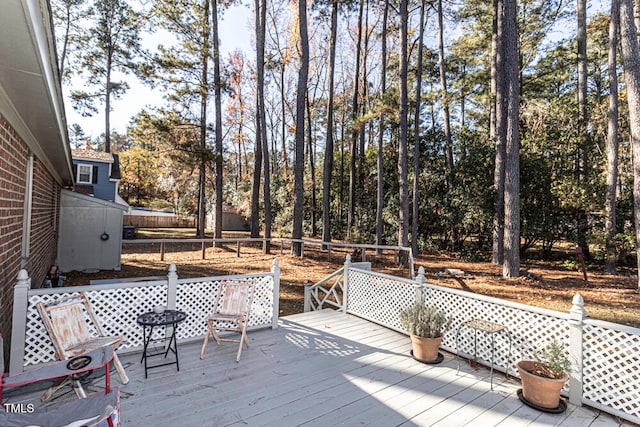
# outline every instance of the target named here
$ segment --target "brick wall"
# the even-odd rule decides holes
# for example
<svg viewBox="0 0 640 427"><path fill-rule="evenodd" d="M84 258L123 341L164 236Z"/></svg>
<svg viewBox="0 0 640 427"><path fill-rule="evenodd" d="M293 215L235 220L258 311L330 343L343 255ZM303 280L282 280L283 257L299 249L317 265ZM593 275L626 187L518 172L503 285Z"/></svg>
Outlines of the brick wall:
<svg viewBox="0 0 640 427"><path fill-rule="evenodd" d="M13 288L17 274L20 268L21 254L21 244L23 223L24 189L26 180L27 146L11 127L4 117L0 115L0 308L0 331L3 335L5 340L5 360L8 360L8 351L10 340L11 321L13 302Z"/></svg>
<svg viewBox="0 0 640 427"><path fill-rule="evenodd" d="M24 201L28 155L28 149L25 143L0 113L0 330L5 340L5 366L8 366L8 356L10 344L11 321L13 305L13 288L21 263L21 253L24 213ZM55 262L57 250L57 238L60 192L60 187L37 158L34 163L33 197L30 248L30 259L26 269L32 279L32 288L40 287L50 265Z"/></svg>
<svg viewBox="0 0 640 427"><path fill-rule="evenodd" d="M60 196L60 187L48 172L40 161L36 160L34 166L31 229L30 254L30 267L29 271L32 282L32 288L40 288L50 266L55 263L57 254L58 224Z"/></svg>

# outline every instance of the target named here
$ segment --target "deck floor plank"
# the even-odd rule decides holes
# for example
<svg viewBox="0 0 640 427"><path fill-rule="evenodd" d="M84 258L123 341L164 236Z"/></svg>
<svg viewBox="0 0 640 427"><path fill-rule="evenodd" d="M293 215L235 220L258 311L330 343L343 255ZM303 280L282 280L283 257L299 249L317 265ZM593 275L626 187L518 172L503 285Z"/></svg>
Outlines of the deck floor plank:
<svg viewBox="0 0 640 427"><path fill-rule="evenodd" d="M122 356L129 363L127 370L132 382L121 389L134 395L125 395L122 404L123 426L136 426L162 422L166 425L238 426L357 425L388 426L392 425L423 426L436 424L454 426L524 425L528 424L573 426L597 419L610 426L618 425L612 417L600 416L591 409L570 407L564 416L543 415L523 405L515 396L519 383L498 373L494 374L494 392L489 391L489 371L461 363L461 373L456 375L456 358L446 353L444 362L438 365L419 364L409 356L410 343L406 336L359 318L328 310L283 317L278 329L249 332L251 347L244 349L240 363L235 362L236 345L224 342L221 347L211 342L204 360L199 360L200 342L180 344L181 370L177 373L174 366L150 371L146 381L140 364L134 361L140 355Z"/></svg>
<svg viewBox="0 0 640 427"><path fill-rule="evenodd" d="M554 415L541 413L525 406L517 398L518 380L494 373L494 391L490 390L488 369L461 363L459 375L455 356L443 351L444 361L437 365L420 364L409 356L411 344L406 336L363 319L331 310L303 313L281 318L277 329L249 331L250 347L243 349L241 360L236 364L237 343L210 343L203 361L199 358L202 339L179 343L180 372L175 365L150 370L146 380L139 353L120 354L131 382L122 386L115 374L112 383L120 388L122 396L121 409L122 426L141 426L168 425L180 427L203 426L351 426L496 426L616 426L620 424L612 417L591 408L570 406L564 414ZM6 395L8 403L37 400L41 392L30 391L30 396ZM98 377L91 380L89 390L100 390L104 380ZM58 399L73 398L73 393L60 394Z"/></svg>

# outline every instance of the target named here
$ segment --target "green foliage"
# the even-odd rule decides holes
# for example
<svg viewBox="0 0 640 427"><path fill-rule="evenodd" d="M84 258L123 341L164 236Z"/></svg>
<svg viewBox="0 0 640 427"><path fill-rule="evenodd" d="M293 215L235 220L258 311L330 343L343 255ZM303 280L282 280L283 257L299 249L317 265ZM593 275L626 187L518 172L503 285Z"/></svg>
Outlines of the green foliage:
<svg viewBox="0 0 640 427"><path fill-rule="evenodd" d="M575 259L565 259L562 264L564 269L571 271L578 271L581 267L579 262Z"/></svg>
<svg viewBox="0 0 640 427"><path fill-rule="evenodd" d="M85 24L89 27L72 40L75 54L81 59L75 62L70 62L69 72L83 76L85 81L84 90L74 90L71 95L72 105L84 116L90 116L98 112L97 103L106 103L110 98L118 99L130 88L125 80L119 81L114 79L116 73L136 73L138 62L137 56L143 52L140 46L140 31L142 21L137 13L123 0L112 0L110 1L96 1L82 13L87 17Z"/></svg>
<svg viewBox="0 0 640 427"><path fill-rule="evenodd" d="M440 311L433 307L422 304L416 304L408 308L404 309L400 312L400 320L402 325L410 334L425 338L437 338L451 326L451 319L446 316L444 312Z"/></svg>
<svg viewBox="0 0 640 427"><path fill-rule="evenodd" d="M605 244L603 204L608 95L606 65L608 16L593 15L588 29L589 109L588 173L582 177L579 163L578 111L575 76L575 39L571 33L565 41L546 38L554 26L564 26L573 6L565 1L525 0L519 3L519 36L521 75L520 150L520 186L522 254L542 247L541 256L548 257L559 240L575 241L578 233L577 212L587 212L586 235L596 257ZM82 62L69 51L66 62L72 64L70 71L84 74L86 87L77 88L72 97L82 114L95 114L105 95L103 47L106 38L88 26L98 27L97 12L110 5L122 5L122 25L132 26L130 40L118 39L117 46L126 49L114 64L126 72L144 73L148 83L162 91L170 104L164 112L142 113L134 119L127 138L116 143L122 153L137 147L154 159L149 179L127 167L121 187L131 201L161 206L166 203L185 211L196 209L198 162L205 162L208 176L212 176L214 155L208 138L200 140L200 129L211 135L211 126L200 121L202 101L210 92L205 65L212 71L206 40L210 30L205 0L159 0L148 3L150 27L172 34L144 66L138 63L134 20L145 21L124 7L125 0L103 2L80 0L52 0L57 36L67 8L74 8L75 17L87 13L86 3L94 3L89 19L74 19L71 41L83 56ZM420 250L450 250L469 260L486 259L491 249L495 197L494 186L495 141L489 140L491 57L492 4L476 0L445 6L460 26L445 53L452 119L454 170L446 170L438 54L428 48L424 50L422 104L419 138L420 155L418 176L413 177L414 123L410 123L409 160L409 183L418 180L418 236L413 236ZM398 152L399 68L395 19L389 19L386 91L379 91L379 63L380 25L371 27L366 64L370 64L360 107L353 121L351 109L353 60L346 51L344 66L338 68L335 82L334 163L330 193L331 233L334 239L346 239L351 131L355 126L363 132L366 150L356 172L355 228L351 232L351 241L371 243L376 239L377 180L377 145L382 114L385 118L382 178L384 200L382 241L396 245L399 213L398 190ZM272 170L273 234L290 235L293 212L292 154L294 79L298 67L295 31L287 5L274 4L270 14L278 15L268 24L266 94L267 123ZM250 211L255 125L255 78L251 59L234 54L223 68L228 82L221 82L229 97L225 103L224 199L248 215ZM315 151L317 201L321 200L322 157L327 104L325 36L328 23L325 15L317 17L317 41L310 70L309 119L312 141L307 145L303 217L305 234L310 234L312 201L308 146ZM635 266L631 154L626 102L620 103L620 157L615 246L619 263ZM341 26L338 49L350 49L354 28ZM414 88L418 49L411 48L408 86ZM83 146L84 137L80 128L71 128L71 144ZM112 81L108 86L116 97L128 88L124 82ZM381 22L379 5L373 5L369 13ZM411 122L417 94L411 93L409 102ZM321 206L316 202L316 220L320 226ZM212 194L215 184L209 179L205 190ZM126 156L148 161L134 151ZM417 32L411 35L410 44L415 47ZM571 269L579 267L572 261L566 264ZM626 97L624 86L620 92L622 101ZM152 186L143 183L156 179Z"/></svg>
<svg viewBox="0 0 640 427"><path fill-rule="evenodd" d="M533 354L537 364L535 373L547 378L558 379L562 378L565 374L569 374L572 369L571 362L568 355L563 346L555 337L552 342L547 345L542 351L537 351Z"/></svg>
<svg viewBox="0 0 640 427"><path fill-rule="evenodd" d="M553 173L548 159L544 155L524 154L521 157L521 193L527 196L521 199L521 234L524 240L522 248L522 253L540 241L542 248L543 256L546 257L550 255L554 244L566 234L565 226L567 217L566 211L561 207L559 198L552 190L552 179Z"/></svg>

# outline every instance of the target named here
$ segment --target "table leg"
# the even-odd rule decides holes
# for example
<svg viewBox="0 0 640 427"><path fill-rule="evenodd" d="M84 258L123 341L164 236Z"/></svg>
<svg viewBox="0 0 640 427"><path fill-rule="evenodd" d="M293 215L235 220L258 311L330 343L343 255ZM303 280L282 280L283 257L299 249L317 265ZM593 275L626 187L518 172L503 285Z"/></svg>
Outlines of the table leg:
<svg viewBox="0 0 640 427"><path fill-rule="evenodd" d="M145 379L148 378L148 365L147 361L148 357L148 346L152 336L153 336L153 326L150 326L149 334L147 336L146 333L146 327L143 327L144 343L143 354L145 373Z"/></svg>
<svg viewBox="0 0 640 427"><path fill-rule="evenodd" d="M177 340L176 336L177 324L175 324L174 327L173 331L174 347L176 359L176 363L177 371L179 371L179 362L177 344Z"/></svg>
<svg viewBox="0 0 640 427"><path fill-rule="evenodd" d="M176 363L177 369L179 372L179 363L177 346L177 342L176 333L178 325L177 324L177 323L172 325L172 332L169 343L165 352L165 357L166 357L170 349L171 350L173 351L176 357Z"/></svg>

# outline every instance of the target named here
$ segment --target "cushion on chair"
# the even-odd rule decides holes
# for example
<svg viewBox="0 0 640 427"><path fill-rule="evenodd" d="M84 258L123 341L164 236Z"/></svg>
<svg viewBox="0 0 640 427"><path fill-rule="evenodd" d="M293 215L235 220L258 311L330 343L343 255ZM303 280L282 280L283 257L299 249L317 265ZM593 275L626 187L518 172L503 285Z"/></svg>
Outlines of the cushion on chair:
<svg viewBox="0 0 640 427"><path fill-rule="evenodd" d="M120 402L120 396L118 387L112 387L110 393L106 394L102 391L90 395L86 398L49 406L45 408L38 408L34 413L14 413L6 412L0 407L0 427L22 427L26 426L43 427L49 427L97 426L114 414L118 417Z"/></svg>

